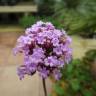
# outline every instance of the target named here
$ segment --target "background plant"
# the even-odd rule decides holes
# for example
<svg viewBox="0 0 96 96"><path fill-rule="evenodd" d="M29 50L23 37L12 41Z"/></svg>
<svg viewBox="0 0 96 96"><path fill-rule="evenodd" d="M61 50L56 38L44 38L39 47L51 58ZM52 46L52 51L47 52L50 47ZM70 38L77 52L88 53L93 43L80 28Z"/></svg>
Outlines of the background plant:
<svg viewBox="0 0 96 96"><path fill-rule="evenodd" d="M41 20L45 22L52 22L53 25L57 28L61 28L62 30L63 26L63 25L59 23L59 21L54 19L53 17L49 16L45 17L47 16L34 16L28 15L30 16L23 16L19 21L19 25L25 28L30 27L30 25L34 24L36 21Z"/></svg>
<svg viewBox="0 0 96 96"><path fill-rule="evenodd" d="M38 8L39 14L36 14L40 16L39 17L39 19L43 19L48 21L48 20L57 25L56 26L56 27L61 28L62 28L66 29L69 34L76 34L80 35L84 37L92 38L96 36L96 0L36 0L37 5L38 3ZM29 21L33 21L31 20L34 19L38 18L38 16L34 18L29 16L26 20L25 16L23 19L24 22L24 18L27 23L24 26L28 23L30 24ZM28 22L27 21L28 19Z"/></svg>
<svg viewBox="0 0 96 96"><path fill-rule="evenodd" d="M77 59L73 60L69 65L66 65L62 71L62 73L63 75L61 80L55 83L53 89L54 87L54 90L57 95L58 96L95 96L96 94L96 82L90 71L90 69L89 65L86 65L83 61L79 59Z"/></svg>
<svg viewBox="0 0 96 96"><path fill-rule="evenodd" d="M36 4L37 2L39 15L52 15L54 12L54 6L55 0L35 0Z"/></svg>
<svg viewBox="0 0 96 96"><path fill-rule="evenodd" d="M96 49L91 49L93 50L90 50L86 52L84 57L83 58L83 62L88 65L91 65L96 59Z"/></svg>
<svg viewBox="0 0 96 96"><path fill-rule="evenodd" d="M61 23L59 24L63 24L63 27L67 29L65 30L68 30L69 34L77 34L81 35L85 37L90 37L92 38L96 33L96 1L94 0L62 0L58 3L57 1L55 8L55 12L54 17Z"/></svg>
<svg viewBox="0 0 96 96"><path fill-rule="evenodd" d="M25 28L29 27L34 24L37 20L38 19L33 16L23 16L19 21L20 26L24 27Z"/></svg>

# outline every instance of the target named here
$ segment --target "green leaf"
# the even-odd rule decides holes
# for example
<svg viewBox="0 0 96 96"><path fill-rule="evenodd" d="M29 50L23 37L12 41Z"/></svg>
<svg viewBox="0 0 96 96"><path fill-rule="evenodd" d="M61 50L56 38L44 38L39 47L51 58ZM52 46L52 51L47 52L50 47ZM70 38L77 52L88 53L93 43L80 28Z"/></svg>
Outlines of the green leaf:
<svg viewBox="0 0 96 96"><path fill-rule="evenodd" d="M88 90L84 90L83 95L84 96L93 96L92 91Z"/></svg>
<svg viewBox="0 0 96 96"><path fill-rule="evenodd" d="M74 91L78 91L80 88L80 83L78 79L72 79L74 80L70 80L70 84L71 86Z"/></svg>
<svg viewBox="0 0 96 96"><path fill-rule="evenodd" d="M54 89L57 94L61 96L64 95L64 90L57 82L54 86Z"/></svg>
<svg viewBox="0 0 96 96"><path fill-rule="evenodd" d="M67 72L70 73L71 73L73 69L73 65L71 64L67 66Z"/></svg>

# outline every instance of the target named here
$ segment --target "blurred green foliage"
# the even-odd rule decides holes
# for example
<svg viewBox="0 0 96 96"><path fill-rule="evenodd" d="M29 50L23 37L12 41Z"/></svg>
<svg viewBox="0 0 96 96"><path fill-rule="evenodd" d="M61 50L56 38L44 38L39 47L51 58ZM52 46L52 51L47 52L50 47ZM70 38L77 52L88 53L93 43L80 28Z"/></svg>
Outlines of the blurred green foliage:
<svg viewBox="0 0 96 96"><path fill-rule="evenodd" d="M62 76L61 80L56 82L54 85L54 87L53 87L55 92L57 95L58 96L96 96L96 82L90 71L90 69L89 65L85 65L83 61L79 59L74 59L76 60L72 60L72 62L64 67L65 68L61 70L62 74ZM64 83L64 86L62 86L62 83Z"/></svg>
<svg viewBox="0 0 96 96"><path fill-rule="evenodd" d="M39 13L39 20L42 20L43 17L43 20L50 21L58 28L64 28L68 33L69 34L76 34L80 35L84 37L92 38L96 36L96 0L37 0L38 7ZM37 18L38 21L38 16L34 18L30 16L28 17L23 17L23 21L21 19L21 24L26 25L29 23L30 25L29 21L32 21L32 22L36 20ZM24 20L24 18L26 22L23 22ZM34 19L35 19L35 20L31 20ZM45 14L45 18L44 16ZM27 22L27 19L28 21L28 22Z"/></svg>
<svg viewBox="0 0 96 96"><path fill-rule="evenodd" d="M38 19L33 16L23 16L19 21L20 26L21 26L25 28L29 27L37 21L37 20Z"/></svg>
<svg viewBox="0 0 96 96"><path fill-rule="evenodd" d="M56 3L55 7L55 11L54 18L56 18L60 23L61 24L63 23L64 28L68 31L69 34L77 34L87 37L94 37L92 36L96 35L96 0L62 0L58 3Z"/></svg>
<svg viewBox="0 0 96 96"><path fill-rule="evenodd" d="M86 52L84 57L83 58L83 62L86 64L91 66L92 62L93 64L96 59L96 49L91 49L93 50L90 50Z"/></svg>
<svg viewBox="0 0 96 96"><path fill-rule="evenodd" d="M37 22L35 21L43 20L41 21L48 22L52 22L53 25L57 28L62 28L64 26L62 24L60 25L58 20L56 20L53 18L49 16L45 17L47 16L32 16L28 15L30 16L23 16L19 21L20 26L24 27L25 28L29 27L33 24Z"/></svg>
<svg viewBox="0 0 96 96"><path fill-rule="evenodd" d="M96 60L96 49L91 49L93 50L90 50L86 52L84 57L81 59L77 59L71 60L73 61L69 63L71 64L64 65L66 66L61 70L62 74L62 77L60 81L55 82L54 87L53 87L56 94L58 94L55 96L96 96L96 79L92 74L92 73L91 69L90 64L92 64L93 61ZM63 82L63 87L62 85Z"/></svg>
<svg viewBox="0 0 96 96"><path fill-rule="evenodd" d="M54 12L54 8L55 0L36 0L38 5L38 9L39 15L46 15L44 16L52 15Z"/></svg>

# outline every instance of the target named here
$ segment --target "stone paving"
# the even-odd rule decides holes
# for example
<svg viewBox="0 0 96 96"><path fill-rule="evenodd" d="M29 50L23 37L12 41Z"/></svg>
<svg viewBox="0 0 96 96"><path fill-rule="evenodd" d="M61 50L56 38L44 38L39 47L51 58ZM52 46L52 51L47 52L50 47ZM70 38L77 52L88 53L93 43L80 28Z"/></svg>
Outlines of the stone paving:
<svg viewBox="0 0 96 96"><path fill-rule="evenodd" d="M13 48L16 41L16 38L21 34L16 34L10 33L12 34L6 33L7 34L0 33L0 96L44 96L42 84L42 80L41 79L38 75L39 74L35 74L35 75L31 77L27 76L23 79L25 80L20 81L16 73L16 70L17 66L23 63L23 62L22 58L24 57L20 55L22 54L15 56L17 57L13 56L12 52L12 48ZM47 82L47 90L49 94L51 89L50 90L51 83L48 79Z"/></svg>

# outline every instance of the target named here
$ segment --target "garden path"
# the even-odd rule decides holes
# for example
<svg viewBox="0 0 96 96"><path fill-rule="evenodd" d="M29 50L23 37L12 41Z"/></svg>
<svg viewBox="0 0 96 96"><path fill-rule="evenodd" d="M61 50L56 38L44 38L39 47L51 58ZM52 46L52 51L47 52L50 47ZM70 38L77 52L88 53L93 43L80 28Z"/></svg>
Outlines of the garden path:
<svg viewBox="0 0 96 96"><path fill-rule="evenodd" d="M35 75L31 77L27 76L23 79L25 80L20 81L17 75L16 70L17 66L18 66L23 63L22 57L21 55L13 56L12 52L12 48L13 48L16 42L17 37L22 33L14 34L16 33L0 33L0 96L44 96L42 84L41 78L36 73ZM50 90L51 83L48 79L47 82L47 86L48 92L49 94Z"/></svg>

